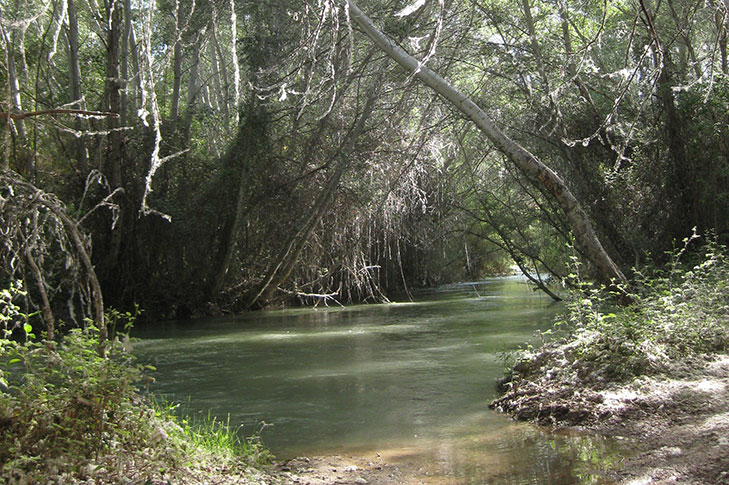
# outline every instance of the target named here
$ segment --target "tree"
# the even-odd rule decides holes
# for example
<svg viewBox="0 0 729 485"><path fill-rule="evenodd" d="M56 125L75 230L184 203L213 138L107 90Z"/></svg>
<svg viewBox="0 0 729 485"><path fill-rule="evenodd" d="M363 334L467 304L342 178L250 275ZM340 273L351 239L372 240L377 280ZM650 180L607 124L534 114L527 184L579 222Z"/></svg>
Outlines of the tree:
<svg viewBox="0 0 729 485"><path fill-rule="evenodd" d="M504 134L494 123L488 115L469 98L395 44L380 31L373 24L352 1L348 0L348 7L353 21L389 56L414 76L446 99L457 109L474 122L499 150L503 152L514 164L531 177L537 179L559 204L568 220L576 238L590 261L597 267L602 281L609 285L626 284L627 280L622 272L603 248L586 214L563 180L558 175L535 156Z"/></svg>

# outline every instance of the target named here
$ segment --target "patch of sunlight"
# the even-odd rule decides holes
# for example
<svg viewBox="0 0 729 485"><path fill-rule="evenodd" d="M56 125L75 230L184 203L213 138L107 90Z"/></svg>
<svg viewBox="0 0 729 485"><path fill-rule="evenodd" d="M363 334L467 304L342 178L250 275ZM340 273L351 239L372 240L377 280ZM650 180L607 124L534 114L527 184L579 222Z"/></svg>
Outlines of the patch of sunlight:
<svg viewBox="0 0 729 485"><path fill-rule="evenodd" d="M718 380L707 379L703 379L696 384L696 390L706 393L719 392L726 390L726 384Z"/></svg>
<svg viewBox="0 0 729 485"><path fill-rule="evenodd" d="M141 342L143 347L154 345L156 347L168 343L178 349L185 347L211 346L231 344L266 342L276 342L310 340L325 340L334 338L353 337L368 335L397 334L414 333L427 330L427 326L414 324L374 324L368 325L329 330L322 330L314 329L303 331L252 332L248 331L212 336L202 336L181 340L166 339L162 340L145 340Z"/></svg>
<svg viewBox="0 0 729 485"><path fill-rule="evenodd" d="M722 355L715 358L717 359L713 361L708 364L709 370L713 372L726 372L729 368L729 355Z"/></svg>
<svg viewBox="0 0 729 485"><path fill-rule="evenodd" d="M703 423L702 428L703 430L716 431L716 428L729 428L729 413L724 413L720 414L717 414L710 417ZM726 443L729 444L729 442Z"/></svg>
<svg viewBox="0 0 729 485"><path fill-rule="evenodd" d="M633 390L626 387L622 387L615 390L608 390L601 392L603 398L603 402L599 407L607 410L614 411L621 409L625 406L625 403L636 400L642 396L642 395Z"/></svg>
<svg viewBox="0 0 729 485"><path fill-rule="evenodd" d="M641 477L633 479L625 483L625 485L645 485L657 483L677 483L678 477L676 474L671 475L664 477L662 475L665 470L660 469L656 468L656 469L649 470ZM656 477L660 477L659 479Z"/></svg>
<svg viewBox="0 0 729 485"><path fill-rule="evenodd" d="M445 345L441 346L425 347L419 350L423 351L421 352L440 353L458 351L470 345L468 342L463 341L463 342L457 344Z"/></svg>

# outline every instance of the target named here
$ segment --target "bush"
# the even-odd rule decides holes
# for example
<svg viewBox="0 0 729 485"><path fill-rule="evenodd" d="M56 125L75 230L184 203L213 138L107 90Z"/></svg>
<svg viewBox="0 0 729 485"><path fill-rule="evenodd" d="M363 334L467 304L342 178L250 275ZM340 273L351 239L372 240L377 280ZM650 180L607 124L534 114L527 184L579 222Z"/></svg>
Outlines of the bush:
<svg viewBox="0 0 729 485"><path fill-rule="evenodd" d="M127 352L123 343L118 340L109 345L107 358L98 354L98 341L96 329L90 326L86 331L74 329L57 345L52 342L41 344L30 340L22 344L6 344L2 356L3 364L10 364L10 372L17 375L9 383L7 391L2 394L0 404L3 431L0 437L0 457L1 473L6 479L23 477L32 482L42 482L44 477L67 474L74 476L83 475L85 466L121 451L142 450L152 443L156 424L135 387L142 378L143 367L132 364L133 357Z"/></svg>
<svg viewBox="0 0 729 485"><path fill-rule="evenodd" d="M145 382L144 367L134 362L128 335L122 335L106 343L106 356L100 356L98 330L90 324L86 330L74 329L59 342L36 342L27 318L11 301L21 290L15 287L2 293L2 333L0 342L0 483L68 483L89 479L99 483L173 481L177 474L191 475L208 460L219 466L235 467L242 473L246 465L265 462L270 456L258 439L240 440L235 430L216 420L195 424L174 416L170 405L155 405L139 393L139 386ZM11 338L12 330L20 326L25 333L20 340Z"/></svg>
<svg viewBox="0 0 729 485"><path fill-rule="evenodd" d="M667 267L637 274L635 303L625 308L616 308L604 290L585 284L568 305L567 317L562 323L568 324L572 351L584 367L583 374L588 372L616 381L639 375L674 370L687 360L704 353L725 352L729 345L729 263L726 248L710 241L697 253L689 254L683 249L675 254Z"/></svg>

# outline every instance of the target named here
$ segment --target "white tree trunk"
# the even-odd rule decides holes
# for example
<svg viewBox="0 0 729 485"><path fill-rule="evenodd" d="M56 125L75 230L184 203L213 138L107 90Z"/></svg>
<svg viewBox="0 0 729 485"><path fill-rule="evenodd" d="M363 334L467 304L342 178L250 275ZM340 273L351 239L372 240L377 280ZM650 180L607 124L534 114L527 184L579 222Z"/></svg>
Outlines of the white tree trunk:
<svg viewBox="0 0 729 485"><path fill-rule="evenodd" d="M237 46L237 18L235 10L235 4L234 0L230 0L230 11L231 31L232 41L231 46L233 67L234 97L235 121L237 125L239 118L238 110L240 101L240 69L238 61Z"/></svg>
<svg viewBox="0 0 729 485"><path fill-rule="evenodd" d="M383 52L398 63L408 72L443 97L476 125L496 147L512 161L523 172L539 181L549 194L553 196L563 211L580 246L589 260L598 270L602 281L607 284L626 284L626 278L604 249L595 232L586 214L563 180L551 169L527 150L504 134L485 112L470 99L438 75L420 63L382 33L362 11L351 0L347 0L350 17Z"/></svg>

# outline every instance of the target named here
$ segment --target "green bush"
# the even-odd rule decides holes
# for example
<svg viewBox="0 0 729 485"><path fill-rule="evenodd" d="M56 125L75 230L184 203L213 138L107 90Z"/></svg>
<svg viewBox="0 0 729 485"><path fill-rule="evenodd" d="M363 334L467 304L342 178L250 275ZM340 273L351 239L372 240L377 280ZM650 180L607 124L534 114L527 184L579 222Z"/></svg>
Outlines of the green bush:
<svg viewBox="0 0 729 485"><path fill-rule="evenodd" d="M583 283L580 289L567 304L568 312L562 324L568 324L572 353L584 366L583 372L603 376L611 380L621 380L637 375L661 372L679 366L687 360L704 353L725 352L729 346L729 263L726 248L710 241L697 253L686 253L685 248L676 253L667 267L636 273L635 303L627 307L617 307L604 289Z"/></svg>
<svg viewBox="0 0 729 485"><path fill-rule="evenodd" d="M78 329L71 331L57 346L54 342L38 343L30 340L22 344L11 344L6 341L1 357L10 375L7 391L1 394L0 412L2 416L0 440L0 461L2 476L9 477L13 474L26 477L32 481L42 481L42 477L67 472L75 475L80 473L82 466L122 450L139 450L147 448L154 431L154 423L148 419L150 412L143 404L136 387L142 378L143 367L133 364L133 358L126 350L123 342L116 340L108 347L108 357L98 355L98 341L96 328L90 327L85 331Z"/></svg>
<svg viewBox="0 0 729 485"><path fill-rule="evenodd" d="M104 483L127 481L134 483L175 479L176 474L189 474L191 469L200 469L206 461L237 468L241 474L247 465L260 464L270 460L270 455L257 438L240 440L235 429L215 419L194 423L173 413L175 406L155 404L140 393L147 368L135 363L128 335L119 335L106 343L105 357L99 354L98 330L91 324L84 330L75 328L59 342L36 342L27 318L13 303L13 298L23 293L19 287L2 292L0 351L0 483L69 483L90 479ZM18 328L25 333L18 339Z"/></svg>

